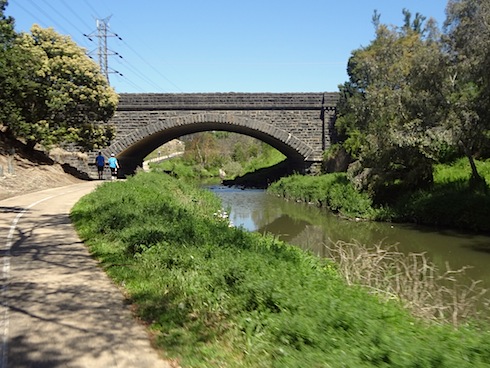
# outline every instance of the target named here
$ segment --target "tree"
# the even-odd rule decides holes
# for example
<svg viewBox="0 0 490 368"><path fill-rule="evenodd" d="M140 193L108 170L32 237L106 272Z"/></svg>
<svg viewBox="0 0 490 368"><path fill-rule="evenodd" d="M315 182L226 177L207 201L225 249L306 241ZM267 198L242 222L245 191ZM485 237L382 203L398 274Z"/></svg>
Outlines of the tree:
<svg viewBox="0 0 490 368"><path fill-rule="evenodd" d="M431 83L438 83L438 78L433 78L437 67L442 61L442 52L436 39L437 35L434 22L431 20L423 27L424 18L418 13L412 23L410 13L404 9L405 25L400 28L386 26L379 23L379 16L376 12L373 19L376 30L376 38L369 46L354 51L348 63L349 81L340 87L341 98L336 126L343 135L343 145L358 161L351 168L350 173L353 181L358 187L379 196L394 186L420 187L432 184L432 165L436 154L434 142L440 138L437 129L437 117L432 114L434 105L438 103L430 91Z"/></svg>
<svg viewBox="0 0 490 368"><path fill-rule="evenodd" d="M15 42L12 62L16 63L15 67L21 73L15 81L15 92L8 99L14 103L19 114L17 118L6 122L8 132L14 136L25 140L31 148L36 143L48 145L64 142L72 142L86 149L93 149L107 145L112 137L112 128L105 124L114 113L118 100L117 94L108 84L96 63L86 56L84 50L79 47L69 37L60 35L50 28L45 29L35 25L31 29L31 34L23 33L18 36Z"/></svg>
<svg viewBox="0 0 490 368"><path fill-rule="evenodd" d="M490 143L490 5L489 1L473 0L453 0L448 3L444 40L450 59L447 71L445 90L447 115L445 121L445 125L452 134L452 139L460 145L469 161L472 171L472 184L485 184L478 172L473 157L486 145Z"/></svg>
<svg viewBox="0 0 490 368"><path fill-rule="evenodd" d="M13 92L15 84L13 80L18 78L16 75L16 69L12 62L13 54L13 46L16 38L16 34L14 30L14 19L11 17L6 17L4 13L8 3L6 0L0 0L0 128L7 124L4 122L15 120L18 113L13 102L9 98Z"/></svg>
<svg viewBox="0 0 490 368"><path fill-rule="evenodd" d="M186 147L186 157L206 168L218 167L222 165L225 159L220 153L217 139L214 133L210 132L200 132L192 135L192 139Z"/></svg>

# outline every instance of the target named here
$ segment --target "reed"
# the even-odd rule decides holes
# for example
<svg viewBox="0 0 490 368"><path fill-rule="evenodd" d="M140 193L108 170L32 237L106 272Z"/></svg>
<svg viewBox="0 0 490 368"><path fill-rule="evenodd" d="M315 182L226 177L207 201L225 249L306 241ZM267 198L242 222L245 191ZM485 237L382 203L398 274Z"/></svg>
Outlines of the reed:
<svg viewBox="0 0 490 368"><path fill-rule="evenodd" d="M349 285L361 285L378 295L390 300L397 300L415 316L428 320L450 323L456 327L468 321L482 318L479 312L483 303L488 305L489 300L484 298L488 295L488 290L480 286L481 281L465 280L465 267L457 270L452 270L447 262L443 271L428 259L425 253L412 253L406 254L399 251L395 245L387 246L380 243L370 246L354 241L349 242L337 241L325 245L328 250L329 256L336 264L340 273Z"/></svg>

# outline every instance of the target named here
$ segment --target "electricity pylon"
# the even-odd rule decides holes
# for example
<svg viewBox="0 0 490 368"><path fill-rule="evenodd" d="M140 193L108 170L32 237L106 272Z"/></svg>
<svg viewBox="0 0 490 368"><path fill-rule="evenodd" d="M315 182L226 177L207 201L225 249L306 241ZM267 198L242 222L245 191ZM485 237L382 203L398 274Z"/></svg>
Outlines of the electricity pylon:
<svg viewBox="0 0 490 368"><path fill-rule="evenodd" d="M96 19L96 23L97 29L96 33L92 32L91 34L83 34L91 41L92 41L91 37L98 37L98 42L97 57L101 71L106 78L109 84L109 75L108 56L112 55L116 55L122 58L117 52L112 51L108 49L107 42L107 37L116 37L121 40L123 39L115 33L109 31L109 21L112 15L103 19ZM122 74L114 70L110 73L116 73L122 76Z"/></svg>

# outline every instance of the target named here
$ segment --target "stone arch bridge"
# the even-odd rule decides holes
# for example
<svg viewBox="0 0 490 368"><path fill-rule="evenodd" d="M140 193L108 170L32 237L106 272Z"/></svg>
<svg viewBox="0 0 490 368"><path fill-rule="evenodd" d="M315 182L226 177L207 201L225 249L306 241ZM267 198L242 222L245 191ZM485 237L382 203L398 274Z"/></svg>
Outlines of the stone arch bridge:
<svg viewBox="0 0 490 368"><path fill-rule="evenodd" d="M303 172L317 171L321 162L323 151L328 148L333 138L333 126L336 115L337 93L183 93L179 94L121 94L119 104L115 114L108 123L116 127L116 133L111 145L102 151L107 158L113 152L120 161L122 175L134 173L138 166L142 166L143 160L149 153L168 141L188 134L205 131L229 131L247 135L265 142L282 152L293 164L296 170ZM92 179L97 177L93 163L97 152L91 152L85 169L78 168L82 171L86 171Z"/></svg>

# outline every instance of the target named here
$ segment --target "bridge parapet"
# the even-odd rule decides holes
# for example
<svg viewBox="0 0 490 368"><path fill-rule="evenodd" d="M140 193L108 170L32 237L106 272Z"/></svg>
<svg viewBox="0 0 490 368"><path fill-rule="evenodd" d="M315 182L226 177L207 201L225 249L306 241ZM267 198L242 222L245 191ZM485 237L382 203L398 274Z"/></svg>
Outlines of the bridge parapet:
<svg viewBox="0 0 490 368"><path fill-rule="evenodd" d="M171 94L150 93L148 94L120 94L120 99L118 111L163 110L263 110L310 110L335 109L338 99L338 93L193 93Z"/></svg>

